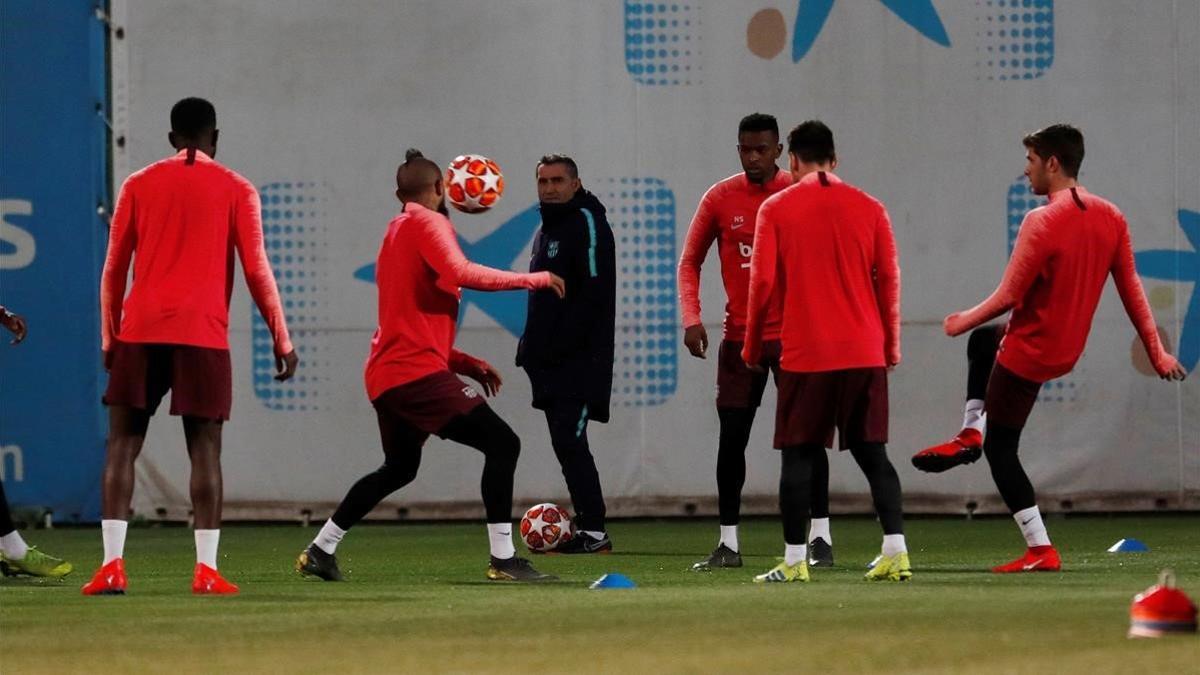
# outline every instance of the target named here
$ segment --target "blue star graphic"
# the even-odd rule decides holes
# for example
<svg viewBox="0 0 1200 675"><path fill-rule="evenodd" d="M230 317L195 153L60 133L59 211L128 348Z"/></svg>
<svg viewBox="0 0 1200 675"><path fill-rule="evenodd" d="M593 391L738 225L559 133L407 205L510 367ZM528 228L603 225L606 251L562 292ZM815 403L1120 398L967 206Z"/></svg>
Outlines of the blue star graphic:
<svg viewBox="0 0 1200 675"><path fill-rule="evenodd" d="M469 242L458 235L458 240L467 258L474 262L499 269L511 269L530 241L541 223L538 206L534 205L513 216L494 231L475 242ZM469 304L474 304L511 334L518 337L523 333L527 306L527 294L517 292L504 292L492 293L464 290L458 317L460 324ZM375 283L375 263L357 269L354 274L355 278L368 283Z"/></svg>
<svg viewBox="0 0 1200 675"><path fill-rule="evenodd" d="M933 6L931 0L879 0L882 4L928 39L946 47L950 46L950 39L937 11ZM797 63L807 55L821 31L829 15L835 0L800 0L793 32L792 59Z"/></svg>
<svg viewBox="0 0 1200 675"><path fill-rule="evenodd" d="M1192 247L1192 251L1163 249L1142 251L1135 253L1136 267L1140 275L1148 278L1192 284L1191 298L1183 320L1178 357L1181 364L1190 373L1200 361L1200 212L1180 209L1178 213L1179 225Z"/></svg>

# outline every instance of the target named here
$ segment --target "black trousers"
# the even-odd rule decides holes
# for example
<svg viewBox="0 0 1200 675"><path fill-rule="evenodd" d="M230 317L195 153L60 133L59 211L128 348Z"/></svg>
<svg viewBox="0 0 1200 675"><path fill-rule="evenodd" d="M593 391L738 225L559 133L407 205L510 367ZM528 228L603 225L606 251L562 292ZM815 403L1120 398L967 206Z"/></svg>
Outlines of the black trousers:
<svg viewBox="0 0 1200 675"><path fill-rule="evenodd" d="M481 492L489 524L511 522L513 482L521 442L514 432L486 403L475 408L469 413L455 417L438 433L445 438L478 450L484 454L485 462L481 480ZM348 530L370 512L380 501L409 483L416 477L420 464L423 446L429 435L396 416L383 411L377 411L385 461L381 467L359 479L350 489L331 518L340 529Z"/></svg>
<svg viewBox="0 0 1200 675"><path fill-rule="evenodd" d="M554 452L560 464L576 516L575 525L579 530L605 531L606 508L599 476L587 438L588 412L586 403L562 399L551 402L544 410Z"/></svg>
<svg viewBox="0 0 1200 675"><path fill-rule="evenodd" d="M0 481L0 536L4 536L16 530L15 527L4 490L3 485L3 481Z"/></svg>
<svg viewBox="0 0 1200 675"><path fill-rule="evenodd" d="M783 447L780 483L780 506L786 543L796 545L805 543L809 525L813 468L820 456L824 456L828 450L818 444ZM902 494L898 476L886 453L884 443L863 443L849 450L868 480L874 506L885 534L903 534Z"/></svg>

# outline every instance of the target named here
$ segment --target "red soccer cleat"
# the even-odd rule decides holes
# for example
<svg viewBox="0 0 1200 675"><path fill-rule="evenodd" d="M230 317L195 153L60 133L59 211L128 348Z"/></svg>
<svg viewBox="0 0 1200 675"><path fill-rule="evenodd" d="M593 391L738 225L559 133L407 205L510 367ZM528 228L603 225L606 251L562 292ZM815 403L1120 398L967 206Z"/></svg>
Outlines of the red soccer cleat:
<svg viewBox="0 0 1200 675"><path fill-rule="evenodd" d="M127 579L122 558L117 558L104 565L96 572L91 580L81 588L82 594L90 596L103 595L124 595L127 587Z"/></svg>
<svg viewBox="0 0 1200 675"><path fill-rule="evenodd" d="M1061 560L1059 554L1052 545L1029 547L1023 556L1009 563L997 566L991 570L995 573L1015 573L1049 571L1061 571Z"/></svg>
<svg viewBox="0 0 1200 675"><path fill-rule="evenodd" d="M192 588L193 594L232 595L239 593L238 586L227 581L213 568L198 562L195 567Z"/></svg>
<svg viewBox="0 0 1200 675"><path fill-rule="evenodd" d="M972 463L978 460L982 454L983 437L979 430L964 427L954 439L949 442L931 447L919 452L912 457L912 464L920 470L933 473L942 472L960 465Z"/></svg>

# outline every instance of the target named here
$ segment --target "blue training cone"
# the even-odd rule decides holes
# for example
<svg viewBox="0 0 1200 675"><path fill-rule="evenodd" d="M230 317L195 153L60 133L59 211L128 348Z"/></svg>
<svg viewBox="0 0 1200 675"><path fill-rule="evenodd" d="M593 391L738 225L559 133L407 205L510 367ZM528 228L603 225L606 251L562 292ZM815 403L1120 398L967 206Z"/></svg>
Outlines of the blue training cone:
<svg viewBox="0 0 1200 675"><path fill-rule="evenodd" d="M596 590L607 589L628 589L637 587L636 583L631 579L624 575L619 573L607 573L595 581L590 585L590 589Z"/></svg>
<svg viewBox="0 0 1200 675"><path fill-rule="evenodd" d="M1131 538L1123 538L1107 549L1107 552L1114 553L1149 552L1148 546L1140 540Z"/></svg>

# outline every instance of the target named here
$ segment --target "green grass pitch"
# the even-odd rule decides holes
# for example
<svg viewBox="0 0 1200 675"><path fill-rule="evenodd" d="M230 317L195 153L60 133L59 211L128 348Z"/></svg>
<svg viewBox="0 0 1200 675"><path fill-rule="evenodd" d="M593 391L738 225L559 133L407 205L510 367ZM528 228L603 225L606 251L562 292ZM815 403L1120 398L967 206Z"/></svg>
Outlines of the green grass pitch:
<svg viewBox="0 0 1200 675"><path fill-rule="evenodd" d="M715 521L613 522L614 555L534 558L538 567L563 577L555 584L509 585L485 581L486 539L483 525L372 525L352 531L338 552L349 581L340 584L303 580L292 570L292 560L316 530L290 526L224 528L221 571L243 588L238 598L192 597L189 588L193 556L192 533L182 528L130 529L126 555L131 591L124 597L83 598L78 589L100 560L98 529L25 532L30 542L74 562L78 569L62 583L0 579L0 671L6 675L41 672L214 672L617 672L632 675L666 672L1088 673L1125 672L1200 673L1200 636L1131 641L1125 637L1131 596L1154 583L1160 568L1173 567L1181 587L1200 599L1200 515L1049 518L1048 527L1064 558L1065 572L999 576L985 570L1018 555L1024 546L1011 519L913 519L906 528L916 577L908 584L864 582L865 563L878 551L879 531L872 519L833 518L837 569L813 571L813 582L765 587L751 583L751 575L767 570L782 551L780 528L775 520L754 520L743 525L744 569L697 573L687 568L715 545ZM587 584L609 570L625 573L641 585L635 590L591 591ZM1152 548L1146 554L1107 554L1105 548L1127 535L1140 538Z"/></svg>

